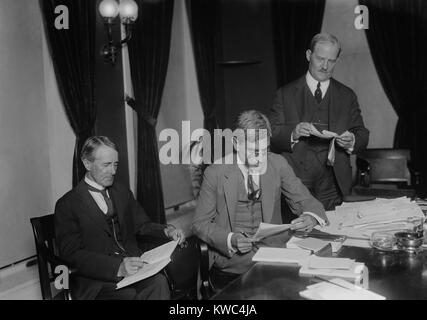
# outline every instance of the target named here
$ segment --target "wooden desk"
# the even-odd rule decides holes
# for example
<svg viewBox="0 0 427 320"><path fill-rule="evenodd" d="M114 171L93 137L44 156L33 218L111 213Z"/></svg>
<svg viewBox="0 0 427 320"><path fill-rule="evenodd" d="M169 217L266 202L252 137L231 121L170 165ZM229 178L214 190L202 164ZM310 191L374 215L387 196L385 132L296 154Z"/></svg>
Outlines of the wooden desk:
<svg viewBox="0 0 427 320"><path fill-rule="evenodd" d="M369 270L369 288L374 292L382 295L389 299L418 299L427 300L427 250L417 255L412 255L402 252L382 252L372 249L349 247L343 247L337 256L356 259L356 261L365 263ZM257 263L248 271L212 297L212 299L223 300L246 300L250 299L271 300L288 300L302 299L298 293L305 289L307 285L317 282L311 278L298 276L299 267L282 264L275 264Z"/></svg>

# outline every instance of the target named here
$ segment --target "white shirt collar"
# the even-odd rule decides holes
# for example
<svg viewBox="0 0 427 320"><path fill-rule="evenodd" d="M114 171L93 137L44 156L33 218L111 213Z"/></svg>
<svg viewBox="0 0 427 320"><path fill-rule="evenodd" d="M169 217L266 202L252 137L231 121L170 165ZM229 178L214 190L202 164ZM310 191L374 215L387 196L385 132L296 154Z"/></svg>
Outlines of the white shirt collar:
<svg viewBox="0 0 427 320"><path fill-rule="evenodd" d="M310 90L314 97L315 90L317 89L317 85L319 81L313 78L313 77L308 70L306 76L306 82ZM321 84L320 88L322 92L322 97L323 99L328 89L330 83L330 79L327 80L319 83Z"/></svg>
<svg viewBox="0 0 427 320"><path fill-rule="evenodd" d="M99 190L103 190L105 189L104 187L100 185L96 182L92 180L86 175L85 174L85 179L84 177L85 182L94 188Z"/></svg>

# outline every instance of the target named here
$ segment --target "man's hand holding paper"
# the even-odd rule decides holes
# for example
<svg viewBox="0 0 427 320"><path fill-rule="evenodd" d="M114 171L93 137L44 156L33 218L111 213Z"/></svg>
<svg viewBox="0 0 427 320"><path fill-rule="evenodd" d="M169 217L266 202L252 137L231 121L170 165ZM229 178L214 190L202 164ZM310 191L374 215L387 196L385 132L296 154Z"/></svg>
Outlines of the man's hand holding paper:
<svg viewBox="0 0 427 320"><path fill-rule="evenodd" d="M310 232L318 223L318 221L312 216L308 214L302 214L301 216L295 219L291 222L291 226L290 229L293 230L297 230L301 231Z"/></svg>
<svg viewBox="0 0 427 320"><path fill-rule="evenodd" d="M140 257L125 257L120 265L117 276L120 277L126 277L135 274L138 270L142 268L145 263Z"/></svg>
<svg viewBox="0 0 427 320"><path fill-rule="evenodd" d="M352 149L354 146L355 141L355 137L354 134L348 131L346 131L335 139L338 145L346 150Z"/></svg>
<svg viewBox="0 0 427 320"><path fill-rule="evenodd" d="M249 237L242 233L234 233L231 238L231 243L234 249L243 254L248 252L252 250L253 244L256 240L256 239Z"/></svg>
<svg viewBox="0 0 427 320"><path fill-rule="evenodd" d="M307 122L301 122L296 126L292 133L292 139L295 141L299 140L299 138L304 137L309 137L311 134L312 128L312 124Z"/></svg>

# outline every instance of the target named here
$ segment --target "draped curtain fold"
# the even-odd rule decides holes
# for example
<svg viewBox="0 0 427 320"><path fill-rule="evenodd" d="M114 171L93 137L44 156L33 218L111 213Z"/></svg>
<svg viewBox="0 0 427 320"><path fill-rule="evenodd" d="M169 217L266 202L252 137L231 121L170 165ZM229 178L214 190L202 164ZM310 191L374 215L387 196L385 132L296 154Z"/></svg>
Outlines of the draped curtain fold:
<svg viewBox="0 0 427 320"><path fill-rule="evenodd" d="M96 11L96 1L92 0L40 0L39 2L44 22L47 40L51 56L60 94L68 120L76 137L73 160L73 187L84 177L85 169L80 159L80 154L83 144L87 138L94 134L96 115L96 109L94 93L95 47ZM68 8L69 16L69 29L56 29L54 20L60 15L55 13L55 8L60 5L64 5Z"/></svg>
<svg viewBox="0 0 427 320"><path fill-rule="evenodd" d="M307 70L307 61L305 55L306 50L309 48L311 38L321 31L325 5L325 0L272 0L272 16L274 43L276 61L277 81L278 87L285 85L303 75Z"/></svg>
<svg viewBox="0 0 427 320"><path fill-rule="evenodd" d="M427 176L427 172L424 164L427 159L427 155L424 138L427 134L426 124L427 118L427 62L425 56L427 48L427 2L423 0L410 0L406 1L392 0L377 1L373 0L361 0L359 4L367 6L369 10L369 28L365 31L373 60L382 86L398 117L394 140L394 147L410 149L414 166L421 171L421 178L425 183Z"/></svg>
<svg viewBox="0 0 427 320"><path fill-rule="evenodd" d="M215 70L216 66L215 57L215 44L217 0L187 0L187 10L190 24L193 48L195 60L197 77L201 101L204 117L204 128L210 132L212 138L214 129L218 128L215 112Z"/></svg>
<svg viewBox="0 0 427 320"><path fill-rule="evenodd" d="M174 4L173 0L136 0L140 10L140 15L134 26L132 40L128 43L131 77L135 99L129 99L128 104L136 111L138 122L137 157L138 161L137 170L137 198L153 221L165 224L164 202L160 171L156 129L156 124L166 77L169 58L173 10Z"/></svg>

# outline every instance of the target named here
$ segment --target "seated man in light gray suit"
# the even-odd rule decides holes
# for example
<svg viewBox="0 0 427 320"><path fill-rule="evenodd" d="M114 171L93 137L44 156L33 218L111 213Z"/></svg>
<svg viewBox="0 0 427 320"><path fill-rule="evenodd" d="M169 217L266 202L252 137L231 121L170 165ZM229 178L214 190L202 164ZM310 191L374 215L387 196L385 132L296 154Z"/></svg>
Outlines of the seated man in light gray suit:
<svg viewBox="0 0 427 320"><path fill-rule="evenodd" d="M271 135L271 129L269 121L265 115L254 110L241 113L236 122L236 129L233 134L233 144L235 152L232 163L227 165L223 158L222 164L213 164L205 170L203 182L197 202L196 213L192 225L193 233L208 244L210 248L210 262L213 266L210 271L210 276L214 286L218 289L250 268L253 256L256 251L256 245L251 238L255 233L261 222L277 224L282 224L281 211L281 193L284 195L292 212L300 217L292 221L292 229L309 231L318 224L324 225L328 222L322 204L312 196L308 190L295 175L292 169L284 158L279 155L268 152L268 148Z"/></svg>

